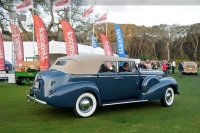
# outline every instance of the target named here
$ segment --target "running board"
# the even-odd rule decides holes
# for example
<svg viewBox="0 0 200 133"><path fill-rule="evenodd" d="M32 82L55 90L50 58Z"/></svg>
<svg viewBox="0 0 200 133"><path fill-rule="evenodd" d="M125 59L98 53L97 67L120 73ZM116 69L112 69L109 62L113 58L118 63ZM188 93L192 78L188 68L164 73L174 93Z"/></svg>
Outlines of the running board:
<svg viewBox="0 0 200 133"><path fill-rule="evenodd" d="M123 100L115 101L107 102L103 102L102 106L106 106L115 105L123 104L132 103L145 102L149 101L148 100L144 100L134 99L129 99L127 100Z"/></svg>

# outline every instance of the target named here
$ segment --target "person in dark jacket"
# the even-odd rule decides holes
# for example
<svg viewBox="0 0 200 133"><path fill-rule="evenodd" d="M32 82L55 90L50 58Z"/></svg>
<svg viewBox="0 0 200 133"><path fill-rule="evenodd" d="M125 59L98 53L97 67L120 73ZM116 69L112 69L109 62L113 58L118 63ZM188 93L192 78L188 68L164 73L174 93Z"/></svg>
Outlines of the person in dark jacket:
<svg viewBox="0 0 200 133"><path fill-rule="evenodd" d="M128 62L125 62L122 67L121 65L119 68L119 72L130 72L130 67Z"/></svg>
<svg viewBox="0 0 200 133"><path fill-rule="evenodd" d="M184 69L182 63L180 63L178 67L179 73L179 78L183 77L182 76L182 73Z"/></svg>
<svg viewBox="0 0 200 133"><path fill-rule="evenodd" d="M167 71L166 69L167 73L168 78L170 75L171 64L169 60L166 65L167 67Z"/></svg>

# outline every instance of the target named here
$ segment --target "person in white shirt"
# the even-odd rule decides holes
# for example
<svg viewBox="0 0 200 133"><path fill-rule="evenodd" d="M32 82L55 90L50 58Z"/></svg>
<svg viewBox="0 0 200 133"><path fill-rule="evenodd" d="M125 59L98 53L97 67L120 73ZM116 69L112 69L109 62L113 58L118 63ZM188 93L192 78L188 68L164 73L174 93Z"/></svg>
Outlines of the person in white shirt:
<svg viewBox="0 0 200 133"><path fill-rule="evenodd" d="M176 66L175 59L172 63L172 74L176 73L174 71L174 70Z"/></svg>

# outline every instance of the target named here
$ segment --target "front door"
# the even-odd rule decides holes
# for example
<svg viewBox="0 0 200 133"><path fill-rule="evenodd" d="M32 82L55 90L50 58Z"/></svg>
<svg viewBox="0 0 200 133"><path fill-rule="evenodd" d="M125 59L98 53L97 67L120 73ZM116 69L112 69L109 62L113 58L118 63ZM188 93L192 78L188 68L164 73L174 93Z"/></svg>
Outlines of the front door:
<svg viewBox="0 0 200 133"><path fill-rule="evenodd" d="M117 95L118 99L123 99L134 98L138 96L139 92L139 71L138 73L137 68L134 62L125 62L129 64L128 69L127 67L126 71L120 71L120 70L119 68L118 76L119 80L118 85L118 90ZM119 64L122 64L120 61Z"/></svg>

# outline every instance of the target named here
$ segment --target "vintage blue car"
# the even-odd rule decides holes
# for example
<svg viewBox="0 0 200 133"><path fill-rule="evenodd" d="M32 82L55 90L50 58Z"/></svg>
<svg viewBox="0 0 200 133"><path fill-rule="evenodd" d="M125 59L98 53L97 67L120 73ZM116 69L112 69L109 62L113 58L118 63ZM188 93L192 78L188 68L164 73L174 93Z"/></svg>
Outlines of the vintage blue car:
<svg viewBox="0 0 200 133"><path fill-rule="evenodd" d="M90 54L91 55L77 55L66 57L62 57L58 58L54 65L48 70L42 71L38 73L32 86L29 93L27 92L26 96L29 101L33 101L38 104L45 105L49 105L59 107L73 108L76 115L80 117L88 117L92 115L95 111L98 106L104 106L148 101L151 100L161 100L161 104L164 106L172 106L174 99L174 94L179 94L178 87L177 83L175 79L170 77L163 78L163 72L158 70L154 71L139 71L137 68L133 59L121 58L119 57ZM124 64L128 65L126 69Z"/></svg>

